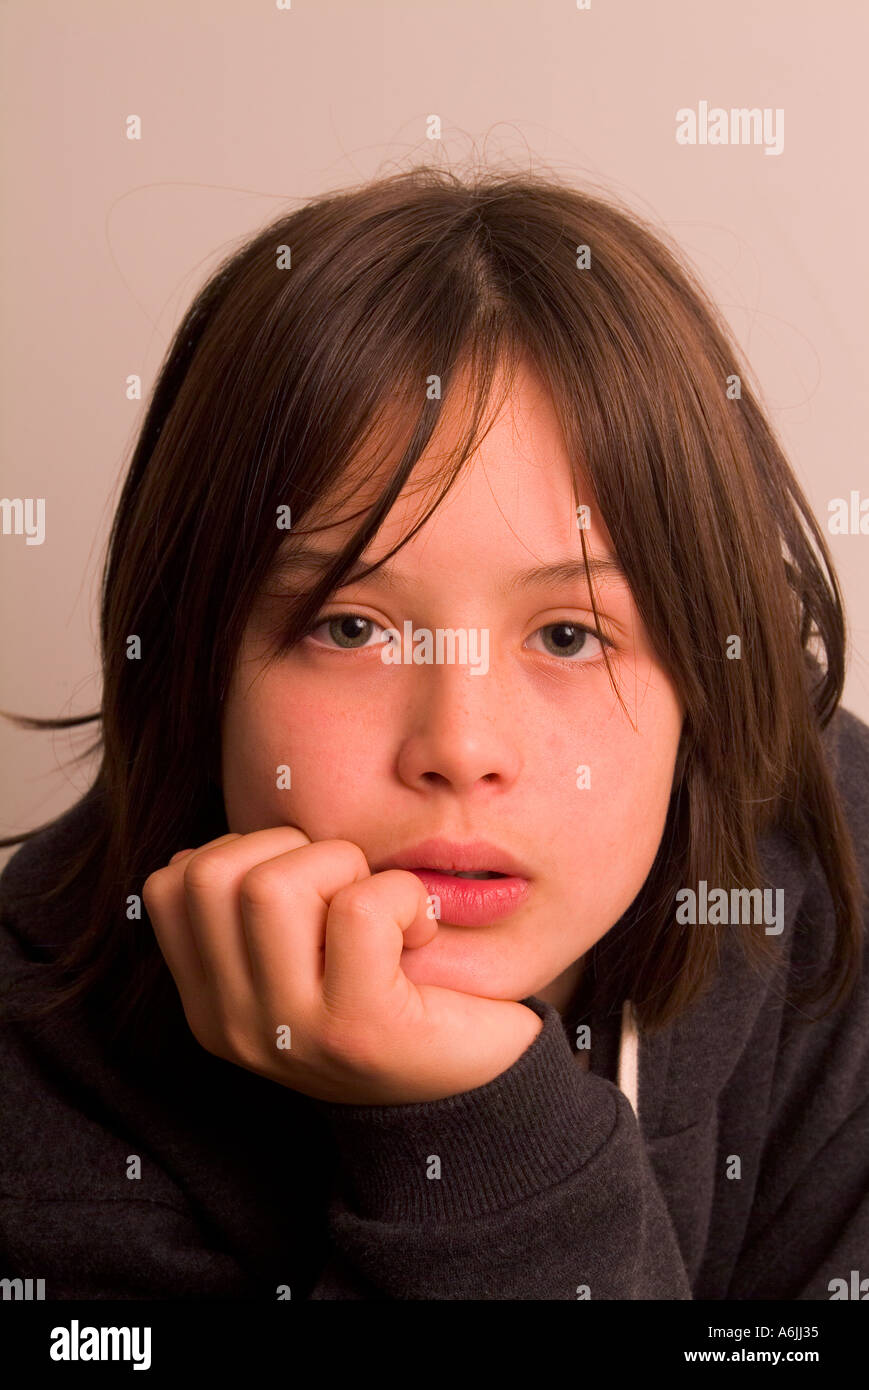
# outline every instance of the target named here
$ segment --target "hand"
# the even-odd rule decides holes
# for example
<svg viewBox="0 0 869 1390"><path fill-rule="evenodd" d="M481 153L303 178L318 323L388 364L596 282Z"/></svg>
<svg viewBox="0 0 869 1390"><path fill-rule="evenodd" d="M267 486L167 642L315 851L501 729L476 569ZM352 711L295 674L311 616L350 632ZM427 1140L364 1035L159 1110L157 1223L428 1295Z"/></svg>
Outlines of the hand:
<svg viewBox="0 0 869 1390"><path fill-rule="evenodd" d="M543 1028L539 1016L518 1001L493 1000L435 986L414 985L400 968L401 951L428 944L440 928L428 914L426 889L416 874L394 868L372 875L361 848L346 840L311 841L298 827L283 826L244 834L231 833L197 848L181 851L146 879L142 896L161 949L178 988L188 1025L199 1043L211 1053L316 1099L351 1104L398 1104L436 1100L479 1087L510 1068ZM289 1025L290 1046L280 1045Z"/></svg>

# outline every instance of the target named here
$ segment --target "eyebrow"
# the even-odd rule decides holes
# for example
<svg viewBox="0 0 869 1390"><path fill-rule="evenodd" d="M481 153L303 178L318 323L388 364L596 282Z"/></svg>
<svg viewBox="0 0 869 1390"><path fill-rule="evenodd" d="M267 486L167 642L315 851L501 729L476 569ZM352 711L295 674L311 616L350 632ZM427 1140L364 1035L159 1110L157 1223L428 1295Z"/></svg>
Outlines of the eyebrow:
<svg viewBox="0 0 869 1390"><path fill-rule="evenodd" d="M596 580L614 579L626 582L627 577L618 559L605 557L590 558L588 564L582 559L567 558L513 573L502 586L505 592L510 593L544 584L568 583L589 578ZM306 545L279 554L271 573L271 578L286 581L292 580L301 571L322 572L336 556ZM388 560L370 575L386 588L395 590L405 587L405 582L396 573ZM359 558L340 583L339 588L348 587L357 581L373 563Z"/></svg>

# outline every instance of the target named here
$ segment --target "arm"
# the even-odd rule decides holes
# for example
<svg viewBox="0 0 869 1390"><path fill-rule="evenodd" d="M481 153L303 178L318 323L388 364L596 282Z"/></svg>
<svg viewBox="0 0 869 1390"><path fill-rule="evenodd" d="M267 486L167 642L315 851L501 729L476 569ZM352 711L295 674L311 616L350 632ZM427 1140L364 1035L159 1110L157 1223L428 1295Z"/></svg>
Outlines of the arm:
<svg viewBox="0 0 869 1390"><path fill-rule="evenodd" d="M830 1299L834 1294L851 1298L852 1271L857 1270L856 1283L869 1279L869 936L864 932L863 968L852 994L833 1012L820 1019L823 1002L799 1008L784 1004L769 1107L769 1118L751 1216L728 1292L728 1298ZM832 907L816 866L811 887L795 925L793 979L811 980L834 948ZM858 1296L869 1297L869 1281ZM831 1280L848 1284L848 1293Z"/></svg>
<svg viewBox="0 0 869 1390"><path fill-rule="evenodd" d="M396 1106L359 1106L313 1102L332 1128L344 1174L343 1189L334 1195L328 1217L335 1255L310 1294L311 1299L377 1298L422 1299L690 1299L692 1294L666 1207L645 1153L643 1141L629 1102L612 1083L578 1068L555 1008L536 999L525 1002L543 1019L543 1029L511 1068L481 1088L431 1103Z"/></svg>
<svg viewBox="0 0 869 1390"><path fill-rule="evenodd" d="M195 1222L184 1211L167 1203L145 1199L68 1198L53 1200L0 1194L0 1279L43 1279L45 1300L111 1300L250 1299L263 1296L262 1287L228 1253L210 1247ZM265 1297L275 1297L270 1288Z"/></svg>

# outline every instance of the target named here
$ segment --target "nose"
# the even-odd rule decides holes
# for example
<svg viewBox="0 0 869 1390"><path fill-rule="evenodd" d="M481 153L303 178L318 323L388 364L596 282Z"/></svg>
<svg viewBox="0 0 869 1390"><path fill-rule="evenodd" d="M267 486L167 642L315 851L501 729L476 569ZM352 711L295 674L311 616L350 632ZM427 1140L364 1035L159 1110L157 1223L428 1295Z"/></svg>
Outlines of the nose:
<svg viewBox="0 0 869 1390"><path fill-rule="evenodd" d="M485 674L474 675L468 667L445 664L406 668L399 678L407 681L407 700L398 756L398 773L405 784L416 789L442 789L465 795L504 792L516 782L521 766L518 732L522 725L504 677L492 663Z"/></svg>

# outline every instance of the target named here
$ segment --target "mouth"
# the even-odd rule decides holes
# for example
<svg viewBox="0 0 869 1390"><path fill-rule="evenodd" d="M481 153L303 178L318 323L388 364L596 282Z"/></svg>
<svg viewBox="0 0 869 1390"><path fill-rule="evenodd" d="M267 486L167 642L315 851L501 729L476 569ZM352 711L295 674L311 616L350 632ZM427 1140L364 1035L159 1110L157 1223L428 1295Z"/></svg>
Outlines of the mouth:
<svg viewBox="0 0 869 1390"><path fill-rule="evenodd" d="M509 915L527 900L532 889L531 874L516 858L493 843L481 839L467 844L433 837L370 866L373 873L389 868L401 868L415 874L424 885L428 896L435 899L436 918L447 926L483 926Z"/></svg>
<svg viewBox="0 0 869 1390"><path fill-rule="evenodd" d="M431 867L411 867L408 871L415 874L423 884L429 900L434 903L436 918L443 924L462 927L487 926L511 914L527 899L531 886L528 879L495 871L446 871Z"/></svg>
<svg viewBox="0 0 869 1390"><path fill-rule="evenodd" d="M453 871L451 875L453 877L470 880L483 880L500 879L507 876L499 871L491 871L483 870L481 871ZM437 870L430 866L426 866L426 871L435 872L444 872Z"/></svg>
<svg viewBox="0 0 869 1390"><path fill-rule="evenodd" d="M430 868L412 868L412 872L420 879L430 900L434 901L436 918L444 924L462 927L476 927L487 926L511 914L527 899L531 886L528 879L492 871L463 871L445 872Z"/></svg>
<svg viewBox="0 0 869 1390"><path fill-rule="evenodd" d="M401 868L415 871L420 868L430 872L477 880L513 877L529 880L532 876L528 868L509 852L490 842L483 840L463 843L442 838L430 838L411 846L371 866L373 873L388 868Z"/></svg>

